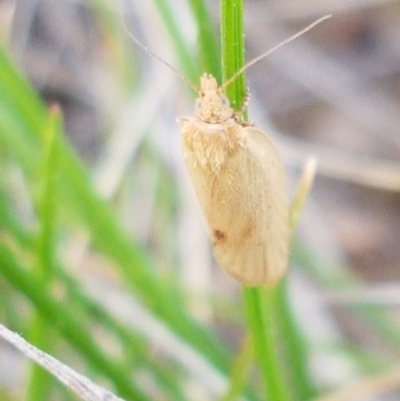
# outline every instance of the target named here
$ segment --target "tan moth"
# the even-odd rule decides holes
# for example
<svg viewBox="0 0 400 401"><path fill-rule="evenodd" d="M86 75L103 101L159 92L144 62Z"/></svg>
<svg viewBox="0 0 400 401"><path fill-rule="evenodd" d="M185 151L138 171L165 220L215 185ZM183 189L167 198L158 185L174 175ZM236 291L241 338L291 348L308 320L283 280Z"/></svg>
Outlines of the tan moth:
<svg viewBox="0 0 400 401"><path fill-rule="evenodd" d="M192 117L180 119L184 157L187 169L204 214L215 257L220 266L230 274L246 285L270 285L276 282L286 270L288 264L289 230L288 201L284 168L277 151L270 138L264 132L240 122L238 115L232 110L213 76L205 74L201 78L197 110Z"/></svg>
<svg viewBox="0 0 400 401"><path fill-rule="evenodd" d="M134 37L130 36L138 45L178 73L181 78L198 92L194 116L177 119L181 126L183 153L186 166L205 218L208 232L213 245L214 255L219 265L233 277L248 286L273 285L282 277L288 268L290 231L289 226L289 206L284 167L275 145L267 134L243 121L241 116L246 104L237 112L230 107L228 99L224 95L224 89L249 67L289 42L303 34L330 16L325 16L247 64L220 86L211 74L202 74L199 89L190 82L172 66L151 52Z"/></svg>

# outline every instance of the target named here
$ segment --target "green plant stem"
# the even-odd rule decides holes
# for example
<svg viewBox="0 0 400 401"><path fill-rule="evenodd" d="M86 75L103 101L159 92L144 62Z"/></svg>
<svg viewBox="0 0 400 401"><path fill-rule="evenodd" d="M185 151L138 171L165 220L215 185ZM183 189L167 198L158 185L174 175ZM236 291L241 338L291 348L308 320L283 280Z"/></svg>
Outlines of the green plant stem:
<svg viewBox="0 0 400 401"><path fill-rule="evenodd" d="M274 334L276 330L275 324L276 296L276 289L273 288L265 290L260 287L253 288L247 287L243 287L243 293L248 323L254 345L254 349L256 357L260 370L266 393L266 399L276 401L285 401L289 399L287 392L288 385L285 382L284 373L281 366L278 353L278 341Z"/></svg>
<svg viewBox="0 0 400 401"><path fill-rule="evenodd" d="M249 328L262 378L268 400L279 401L284 401L288 400L284 378L278 355L278 344L274 335L275 326L273 322L276 298L274 289L263 290L262 288L253 288L243 287L243 293ZM245 61L243 17L243 0L221 0L222 57L223 75L225 81L232 76L243 66ZM243 74L227 88L227 95L234 109L239 109L244 101L246 90L245 78Z"/></svg>
<svg viewBox="0 0 400 401"><path fill-rule="evenodd" d="M234 75L245 63L245 53L243 23L243 5L242 0L221 0L221 39L222 61L222 71L223 81L225 81ZM241 74L225 91L234 109L238 110L241 106L246 96L246 86L245 75Z"/></svg>

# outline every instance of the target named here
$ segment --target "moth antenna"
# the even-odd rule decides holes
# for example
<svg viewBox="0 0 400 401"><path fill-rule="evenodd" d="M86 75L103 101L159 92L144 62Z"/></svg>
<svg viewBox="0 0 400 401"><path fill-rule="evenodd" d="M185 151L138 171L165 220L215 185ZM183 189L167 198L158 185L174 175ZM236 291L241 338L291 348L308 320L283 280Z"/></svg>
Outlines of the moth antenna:
<svg viewBox="0 0 400 401"><path fill-rule="evenodd" d="M120 16L124 29L131 40L138 46L143 50L154 58L159 61L177 74L179 78L183 80L187 84L196 92L199 92L199 87L194 84L187 78L175 67L171 64L163 59L138 40L131 32L127 24L123 13L122 6L122 1L121 3L121 7L119 7Z"/></svg>
<svg viewBox="0 0 400 401"><path fill-rule="evenodd" d="M282 47L296 39L312 29L317 25L324 21L324 20L328 19L332 16L330 14L322 17L312 23L306 27L290 37L281 42L252 60L246 64L241 68L232 76L226 81L222 84L220 89L223 90L225 89L233 82L244 72L250 67L266 57L270 55Z"/></svg>

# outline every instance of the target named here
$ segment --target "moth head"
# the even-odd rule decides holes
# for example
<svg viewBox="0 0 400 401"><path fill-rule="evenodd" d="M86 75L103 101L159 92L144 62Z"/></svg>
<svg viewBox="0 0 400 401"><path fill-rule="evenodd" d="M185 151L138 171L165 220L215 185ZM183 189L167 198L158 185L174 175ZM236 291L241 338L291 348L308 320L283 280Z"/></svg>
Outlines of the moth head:
<svg viewBox="0 0 400 401"><path fill-rule="evenodd" d="M195 104L195 115L203 121L210 123L221 123L228 120L233 117L234 113L230 105L228 98L224 95L215 78L209 74L203 74L200 80L200 86Z"/></svg>

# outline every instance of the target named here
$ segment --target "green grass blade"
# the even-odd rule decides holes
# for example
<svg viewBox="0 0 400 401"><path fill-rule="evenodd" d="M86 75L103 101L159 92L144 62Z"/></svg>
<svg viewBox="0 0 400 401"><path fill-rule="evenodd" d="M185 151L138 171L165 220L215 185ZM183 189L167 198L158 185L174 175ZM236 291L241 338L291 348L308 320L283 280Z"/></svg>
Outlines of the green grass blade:
<svg viewBox="0 0 400 401"><path fill-rule="evenodd" d="M211 73L216 78L218 82L221 82L221 76L220 53L213 24L209 11L207 7L207 3L201 0L188 0L197 24L199 32L198 38L199 46L199 66L201 66L201 72Z"/></svg>
<svg viewBox="0 0 400 401"><path fill-rule="evenodd" d="M58 156L56 136L60 131L59 126L61 123L59 112L55 110L50 114L48 123L45 128L45 148L44 152L42 173L43 183L40 191L38 205L38 223L39 225L35 259L36 259L33 268L33 274L41 281L43 286L50 288L54 277L52 266L54 265L53 260L55 258L56 220L56 204L57 200L56 189L56 180L58 168ZM47 399L50 391L52 381L49 380L50 374L36 364L33 363L27 387L26 399L31 401ZM43 350L49 352L52 348L51 326L49 326L38 310L36 310L31 322L29 330L30 334L28 337L29 342Z"/></svg>
<svg viewBox="0 0 400 401"><path fill-rule="evenodd" d="M198 66L194 60L193 53L190 49L190 47L181 33L176 22L176 18L173 9L167 0L153 0L163 20L170 37L182 69L182 73L193 83L197 84L199 74L199 70Z"/></svg>

